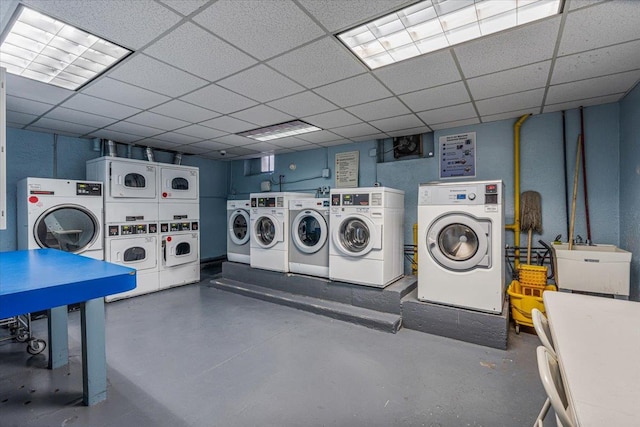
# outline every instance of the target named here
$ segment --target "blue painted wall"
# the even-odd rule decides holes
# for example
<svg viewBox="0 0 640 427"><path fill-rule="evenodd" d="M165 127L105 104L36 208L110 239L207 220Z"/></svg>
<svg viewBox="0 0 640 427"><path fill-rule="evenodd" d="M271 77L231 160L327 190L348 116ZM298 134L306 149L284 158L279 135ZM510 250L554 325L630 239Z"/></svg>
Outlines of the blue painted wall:
<svg viewBox="0 0 640 427"><path fill-rule="evenodd" d="M620 247L633 253L631 265L631 297L636 300L640 300L640 84L620 102L620 205L619 209L620 215Z"/></svg>
<svg viewBox="0 0 640 427"><path fill-rule="evenodd" d="M86 175L85 164L87 160L99 157L101 153L93 150L93 141L89 140L7 128L7 229L0 231L0 251L17 250L16 187L17 182L26 177L37 177L85 180ZM200 184L201 202L200 206L201 224L201 255L203 260L226 256L226 238L225 234L228 164L195 156L183 156L183 164L200 167ZM174 160L170 152L154 151L154 161L170 163ZM144 159L144 150L134 147L131 151L131 158ZM118 156L128 157L127 146L118 145Z"/></svg>

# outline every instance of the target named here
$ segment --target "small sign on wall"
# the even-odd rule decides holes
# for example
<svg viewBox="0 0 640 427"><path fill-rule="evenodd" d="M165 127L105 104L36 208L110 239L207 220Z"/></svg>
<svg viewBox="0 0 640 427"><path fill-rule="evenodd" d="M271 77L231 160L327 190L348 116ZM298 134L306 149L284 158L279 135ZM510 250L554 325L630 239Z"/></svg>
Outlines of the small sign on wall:
<svg viewBox="0 0 640 427"><path fill-rule="evenodd" d="M441 179L446 178L476 177L476 132L471 132L462 134L443 136L439 138L439 145L440 171L439 175Z"/></svg>
<svg viewBox="0 0 640 427"><path fill-rule="evenodd" d="M335 158L335 182L336 188L353 188L358 187L359 161L359 151L353 151L351 152L336 153Z"/></svg>

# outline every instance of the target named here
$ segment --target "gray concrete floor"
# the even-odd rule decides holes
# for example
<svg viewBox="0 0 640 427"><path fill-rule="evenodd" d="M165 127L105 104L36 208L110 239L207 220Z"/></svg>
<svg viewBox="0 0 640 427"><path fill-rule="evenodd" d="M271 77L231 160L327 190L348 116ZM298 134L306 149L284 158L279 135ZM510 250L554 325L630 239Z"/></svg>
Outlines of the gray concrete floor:
<svg viewBox="0 0 640 427"><path fill-rule="evenodd" d="M107 304L108 400L89 408L81 405L82 390L79 312L70 313L70 366L48 371L46 354L30 356L22 343L0 343L0 426L139 426L239 426L478 426L531 426L546 397L537 374L535 349L540 343L535 335L511 333L507 352L404 329L395 334L387 333L211 288L205 275L203 283ZM35 334L46 338L46 320L34 321ZM547 425L554 425L550 412Z"/></svg>

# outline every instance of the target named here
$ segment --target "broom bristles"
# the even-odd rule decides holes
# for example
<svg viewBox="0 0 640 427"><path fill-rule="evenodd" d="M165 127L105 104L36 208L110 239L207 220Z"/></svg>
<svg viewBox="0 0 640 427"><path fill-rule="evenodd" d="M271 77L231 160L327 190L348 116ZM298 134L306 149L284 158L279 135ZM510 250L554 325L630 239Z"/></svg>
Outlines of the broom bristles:
<svg viewBox="0 0 640 427"><path fill-rule="evenodd" d="M541 195L535 191L524 191L521 196L521 216L520 227L521 231L527 231L531 230L539 234L543 233L542 231Z"/></svg>

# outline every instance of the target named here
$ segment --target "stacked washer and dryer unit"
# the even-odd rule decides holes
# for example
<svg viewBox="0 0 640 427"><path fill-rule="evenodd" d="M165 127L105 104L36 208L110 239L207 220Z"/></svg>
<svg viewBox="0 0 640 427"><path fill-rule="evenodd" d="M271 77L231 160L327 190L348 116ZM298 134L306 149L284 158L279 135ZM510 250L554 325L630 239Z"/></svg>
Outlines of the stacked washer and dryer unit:
<svg viewBox="0 0 640 427"><path fill-rule="evenodd" d="M104 183L105 255L104 260L137 269L137 288L127 292L106 297L110 301L150 293L172 286L199 281L199 246L189 247L188 256L191 269L168 269L164 254L166 237L171 237L170 241L175 241L168 231L170 227L166 225L167 233L163 232L159 220L168 225L168 216L173 209L164 205L163 199L175 197L173 192L166 192L166 183L161 181L162 177L171 175L176 168L182 170L177 177L190 176L193 168L163 164L141 160L112 157L103 157L87 161L87 178ZM184 187L184 179L178 179L173 185ZM189 218L189 231L193 226L191 221L197 222L197 218ZM170 257L169 267L172 267L174 257ZM163 172L164 168L171 169L171 173ZM179 252L187 252L182 245ZM193 251L198 255L193 261ZM197 263L196 274L192 272Z"/></svg>
<svg viewBox="0 0 640 427"><path fill-rule="evenodd" d="M426 183L419 186L418 207L418 299L478 311L500 314L503 308L505 288L504 247L504 187L502 181L490 181Z"/></svg>
<svg viewBox="0 0 640 427"><path fill-rule="evenodd" d="M28 177L17 183L17 230L18 250L50 248L73 253L99 260L104 259L103 236L103 184L99 182Z"/></svg>

